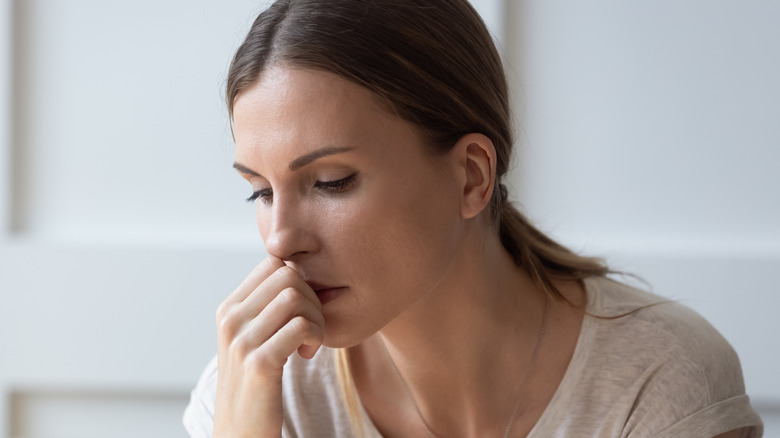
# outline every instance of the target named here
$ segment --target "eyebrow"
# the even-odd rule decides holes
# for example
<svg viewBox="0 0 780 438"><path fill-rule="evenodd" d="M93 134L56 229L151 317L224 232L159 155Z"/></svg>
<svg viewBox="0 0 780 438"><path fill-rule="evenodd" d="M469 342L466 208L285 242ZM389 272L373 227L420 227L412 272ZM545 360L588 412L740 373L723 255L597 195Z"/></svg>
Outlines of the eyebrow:
<svg viewBox="0 0 780 438"><path fill-rule="evenodd" d="M233 162L233 168L242 173L254 176L256 176L261 177L258 173L251 169L237 162Z"/></svg>
<svg viewBox="0 0 780 438"><path fill-rule="evenodd" d="M292 171L296 170L307 165L316 160L323 157L346 152L351 150L354 148L348 147L327 146L297 158L290 163L288 167Z"/></svg>
<svg viewBox="0 0 780 438"><path fill-rule="evenodd" d="M327 146L292 160L288 167L292 171L296 170L305 166L320 158L336 154L347 152L352 150L352 147L345 147ZM242 173L260 177L261 175L253 170L242 164L234 161L233 168Z"/></svg>

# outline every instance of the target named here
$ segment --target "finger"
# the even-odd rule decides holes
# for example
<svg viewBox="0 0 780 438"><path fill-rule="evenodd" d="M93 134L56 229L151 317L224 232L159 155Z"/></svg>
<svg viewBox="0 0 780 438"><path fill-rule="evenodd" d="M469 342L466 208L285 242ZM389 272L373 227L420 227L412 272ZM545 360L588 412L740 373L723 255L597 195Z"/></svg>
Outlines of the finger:
<svg viewBox="0 0 780 438"><path fill-rule="evenodd" d="M310 359L322 345L323 331L318 325L301 317L296 317L290 321L272 336L268 341L248 355L245 363L251 372L258 376L276 372L279 368L283 367L290 355L304 346L306 353Z"/></svg>
<svg viewBox="0 0 780 438"><path fill-rule="evenodd" d="M243 301L255 290L257 286L261 284L271 275L279 269L286 266L282 260L274 256L268 256L255 267L252 271L232 293L226 298L225 303L239 303Z"/></svg>
<svg viewBox="0 0 780 438"><path fill-rule="evenodd" d="M293 271L295 275L291 277L292 283L287 287L292 287L304 293L305 297L311 301L316 307L321 309L321 302L312 288L306 283L301 275L292 267L289 266L287 267Z"/></svg>
<svg viewBox="0 0 780 438"><path fill-rule="evenodd" d="M270 275L242 302L238 306L235 310L239 319L245 321L249 321L257 316L284 290L288 288L292 288L300 292L304 298L317 308L321 310L321 304L315 293L302 278L293 268L286 266L282 266Z"/></svg>
<svg viewBox="0 0 780 438"><path fill-rule="evenodd" d="M249 275L236 290L231 293L219 306L216 313L216 321L220 343L225 348L234 338L248 320L256 315L244 315L241 311L241 304L255 289L258 283L260 284L280 268L285 266L282 260L276 257L269 256L257 265ZM273 298L271 296L268 301Z"/></svg>
<svg viewBox="0 0 780 438"><path fill-rule="evenodd" d="M244 347L258 347L267 341L279 330L290 321L297 317L302 317L322 328L325 322L320 309L316 307L300 292L293 288L287 288L278 295L258 316L247 323L245 328L236 339Z"/></svg>
<svg viewBox="0 0 780 438"><path fill-rule="evenodd" d="M279 350L284 350L286 353L286 357L288 357L303 346L307 346L312 355L321 347L324 335L322 327L302 317L296 317L278 331L266 344L270 349Z"/></svg>
<svg viewBox="0 0 780 438"><path fill-rule="evenodd" d="M300 298L308 302L317 309L321 309L321 304L315 293L293 268L283 265L275 270L242 301L237 303L223 302L217 313L217 322L219 337L223 344L232 343L240 334L248 323L254 319L285 289L292 288L300 292ZM294 314L282 321L274 320L278 325L269 328L271 334L289 320Z"/></svg>

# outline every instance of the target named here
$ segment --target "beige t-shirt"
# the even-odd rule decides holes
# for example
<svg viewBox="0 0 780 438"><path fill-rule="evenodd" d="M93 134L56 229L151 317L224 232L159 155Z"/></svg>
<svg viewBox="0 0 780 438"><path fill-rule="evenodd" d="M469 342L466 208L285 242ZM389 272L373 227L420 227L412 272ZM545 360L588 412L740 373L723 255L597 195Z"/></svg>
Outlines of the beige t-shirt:
<svg viewBox="0 0 780 438"><path fill-rule="evenodd" d="M665 302L617 319L603 319L586 316L570 364L554 396L528 438L652 437L708 438L737 428L750 427L749 437L762 437L763 427L745 392L739 359L730 345L706 320L685 306L672 302ZM284 424L283 437L355 437L337 381L333 350L323 347L311 361L293 355L285 366L283 385ZM585 281L589 313L602 316L620 315L642 306L665 300L657 296L608 279L594 278ZM215 358L207 367L192 394L191 401L184 414L183 424L193 438L211 437L216 383L217 364ZM367 438L382 437L363 410L362 417Z"/></svg>

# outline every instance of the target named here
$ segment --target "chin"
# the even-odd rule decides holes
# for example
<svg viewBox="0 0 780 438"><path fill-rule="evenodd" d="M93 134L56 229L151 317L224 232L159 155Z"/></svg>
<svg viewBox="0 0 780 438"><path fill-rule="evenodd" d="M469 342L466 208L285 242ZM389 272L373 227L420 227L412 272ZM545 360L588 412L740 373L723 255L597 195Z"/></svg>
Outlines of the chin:
<svg viewBox="0 0 780 438"><path fill-rule="evenodd" d="M330 348L348 348L353 347L361 343L374 334L374 332L364 333L352 324L340 324L337 322L332 322L326 319L324 334L323 345Z"/></svg>
<svg viewBox="0 0 780 438"><path fill-rule="evenodd" d="M357 337L353 334L345 333L331 333L326 329L326 333L323 341L323 345L330 348L349 348L357 345L364 341L367 337Z"/></svg>

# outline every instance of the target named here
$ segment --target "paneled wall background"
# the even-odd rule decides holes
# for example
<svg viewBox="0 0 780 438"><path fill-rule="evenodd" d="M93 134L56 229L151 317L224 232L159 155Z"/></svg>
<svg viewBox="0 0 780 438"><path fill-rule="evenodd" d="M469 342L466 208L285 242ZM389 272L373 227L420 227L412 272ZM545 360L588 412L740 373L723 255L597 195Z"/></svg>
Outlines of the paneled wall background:
<svg viewBox="0 0 780 438"><path fill-rule="evenodd" d="M617 269L640 275L660 294L676 299L700 312L731 342L741 357L748 394L766 422L766 437L780 437L780 383L776 364L780 359L780 275L780 80L780 25L780 3L749 0L744 2L679 0L644 2L569 2L561 0L508 1L506 5L505 44L514 74L520 152L513 180L520 202L541 227L579 251L603 256Z"/></svg>
<svg viewBox="0 0 780 438"><path fill-rule="evenodd" d="M2 116L0 233L0 434L9 437L185 437L180 417L198 375L215 351L214 308L265 255L254 222L254 208L242 201L250 192L232 168L232 147L221 91L230 57L264 3L256 1L155 0L108 2L97 0L2 0Z"/></svg>
<svg viewBox="0 0 780 438"><path fill-rule="evenodd" d="M184 437L179 421L191 387L215 349L214 308L265 255L255 228L253 207L243 202L250 188L232 171L232 148L221 92L229 58L265 1L147 0L127 3L92 0L0 0L0 437ZM780 358L777 317L780 263L780 178L775 168L780 160L780 85L779 32L773 24L780 8L769 1L723 2L663 1L644 4L588 2L484 0L475 2L504 48L518 110L518 164L512 178L516 197L541 226L577 249L606 256L616 267L643 275L659 293L681 300L705 315L732 342L742 358L748 391L767 422L767 437L780 436L780 382L772 372Z"/></svg>

